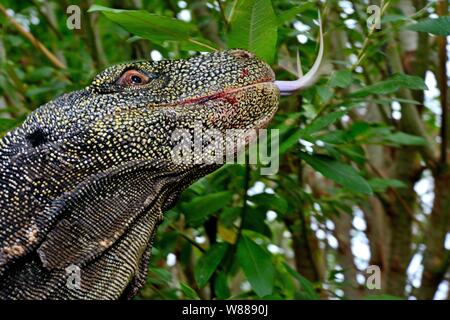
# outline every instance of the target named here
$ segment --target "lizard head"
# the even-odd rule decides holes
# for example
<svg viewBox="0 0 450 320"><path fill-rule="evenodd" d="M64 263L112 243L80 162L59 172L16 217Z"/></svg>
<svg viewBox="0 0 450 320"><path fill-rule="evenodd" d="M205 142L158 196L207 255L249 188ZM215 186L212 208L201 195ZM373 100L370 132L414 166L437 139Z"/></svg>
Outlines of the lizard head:
<svg viewBox="0 0 450 320"><path fill-rule="evenodd" d="M280 92L289 93L302 87L305 83L275 82L271 67L244 50L229 50L202 55L185 60L150 62L131 62L110 67L98 75L86 89L66 94L42 106L30 114L22 125L6 135L0 143L0 297L47 297L116 298L126 293L133 294L145 274L155 228L162 218L162 212L172 205L182 190L199 178L218 168L218 163L172 162L173 150L177 142L173 138L173 133L182 130L191 133L200 127L211 129L220 134L230 129L257 130L266 126L277 110ZM66 268L73 265L83 269L82 289L75 292L67 287ZM32 281L23 281L28 275ZM41 288L52 288L45 292Z"/></svg>
<svg viewBox="0 0 450 320"><path fill-rule="evenodd" d="M37 109L29 115L22 125L6 135L0 143L0 207L14 223L14 227L0 230L0 278L7 266L36 249L43 266L49 270L62 269L70 265L85 266L110 247L133 252L132 266L137 265L152 236L155 225L162 219L162 212L173 204L180 192L194 181L218 168L222 164L193 161L173 161L173 149L178 142L173 139L174 131L185 130L190 133L200 127L222 133L229 129L258 129L266 126L278 108L279 91L274 82L274 75L270 67L250 53L242 50L229 50L199 56L184 60L131 62L110 67L96 76L90 85L84 89L63 95ZM111 294L117 295L121 291L111 288ZM16 179L21 183L2 184ZM21 212L20 221L16 217L16 212ZM115 257L102 260L109 263ZM122 290L126 283L118 285Z"/></svg>
<svg viewBox="0 0 450 320"><path fill-rule="evenodd" d="M195 129L214 129L214 134L222 135L229 129L257 130L266 126L278 108L279 90L274 81L274 74L268 65L249 52L234 49L206 54L183 60L141 61L121 64L110 67L98 74L86 88L63 95L34 110L19 128L7 134L0 143L0 149L13 150L14 156L7 154L11 166L32 158L34 163L41 162L43 166L51 166L58 178L43 177L45 170L36 165L23 169L33 182L38 197L53 199L88 178L113 169L144 162L159 162L172 165L171 171L191 172L194 180L214 170L223 163L216 161L205 163L195 146ZM184 145L187 140L191 143L189 147L191 152L189 157L179 157L174 161L174 151L177 146ZM183 130L190 135L186 139L174 139L174 134ZM59 181L49 187L48 179ZM218 143L222 149L226 145L218 139ZM45 189L45 196L39 192Z"/></svg>
<svg viewBox="0 0 450 320"><path fill-rule="evenodd" d="M108 143L113 146L121 146L125 149L124 154L131 157L158 158L167 158L174 147L173 135L175 131L186 130L192 134L195 128L214 129L216 134L225 134L225 130L234 129L252 130L266 127L276 111L278 106L279 91L274 82L274 74L270 67L251 53L243 50L234 49L206 54L183 60L144 61L121 64L109 68L100 73L85 90L88 103L81 103L84 107L80 112L80 120L85 113L91 138L86 140L95 142L95 144Z"/></svg>

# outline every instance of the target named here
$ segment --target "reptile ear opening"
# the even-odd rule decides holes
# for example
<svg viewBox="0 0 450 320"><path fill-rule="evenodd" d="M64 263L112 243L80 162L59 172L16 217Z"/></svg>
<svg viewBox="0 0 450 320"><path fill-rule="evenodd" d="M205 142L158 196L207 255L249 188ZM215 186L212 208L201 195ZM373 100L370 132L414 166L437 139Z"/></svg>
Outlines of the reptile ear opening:
<svg viewBox="0 0 450 320"><path fill-rule="evenodd" d="M47 142L47 135L43 130L42 128L37 128L31 133L27 135L26 134L26 138L31 145L33 147L37 147Z"/></svg>

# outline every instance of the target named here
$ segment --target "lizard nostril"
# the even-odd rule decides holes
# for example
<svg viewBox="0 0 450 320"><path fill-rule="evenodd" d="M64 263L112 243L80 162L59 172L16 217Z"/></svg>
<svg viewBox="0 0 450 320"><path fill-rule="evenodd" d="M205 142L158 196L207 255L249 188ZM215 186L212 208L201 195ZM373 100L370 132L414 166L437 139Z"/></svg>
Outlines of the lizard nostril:
<svg viewBox="0 0 450 320"><path fill-rule="evenodd" d="M252 58L255 56L251 53L243 50L236 50L232 52L232 55L236 57L236 58L240 58L247 59Z"/></svg>

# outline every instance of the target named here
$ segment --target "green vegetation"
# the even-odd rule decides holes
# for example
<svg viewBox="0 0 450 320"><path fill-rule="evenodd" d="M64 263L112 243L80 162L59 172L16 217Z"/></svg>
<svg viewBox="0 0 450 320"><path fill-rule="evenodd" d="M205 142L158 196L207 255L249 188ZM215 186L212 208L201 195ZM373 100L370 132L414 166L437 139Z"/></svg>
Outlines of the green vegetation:
<svg viewBox="0 0 450 320"><path fill-rule="evenodd" d="M139 1L79 1L81 28L72 30L67 27L69 1L20 1L4 0L0 6L0 136L14 128L34 109L59 95L88 85L93 76L108 65L129 60L154 58L175 59L226 48L243 48L252 51L271 65L279 80L297 78L297 51L305 73L313 63L318 49L318 8L321 13L325 39L325 62L322 66L323 73L316 85L293 96L281 98L279 111L271 125L280 132L280 169L276 175L262 176L258 165L228 165L196 183L186 191L160 227L154 245L147 283L137 299L337 299L448 298L450 254L450 130L446 42L445 37L450 35L450 21L445 1L380 1L380 29L366 24L370 15L366 2L334 1L247 0ZM368 265L378 265L381 270L381 290L369 290L366 286Z"/></svg>

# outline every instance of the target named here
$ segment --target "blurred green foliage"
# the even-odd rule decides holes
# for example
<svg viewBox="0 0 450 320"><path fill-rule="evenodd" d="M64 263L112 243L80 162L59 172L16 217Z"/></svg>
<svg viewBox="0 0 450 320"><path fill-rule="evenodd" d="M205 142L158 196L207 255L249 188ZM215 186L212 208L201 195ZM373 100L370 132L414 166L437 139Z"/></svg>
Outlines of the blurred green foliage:
<svg viewBox="0 0 450 320"><path fill-rule="evenodd" d="M393 101L419 105L416 100L397 97L395 93L402 89L424 91L426 87L423 77L387 72L385 46L388 38L412 22L392 7L389 12L391 26L371 34L366 25L367 12L364 4L353 4L353 12L340 19L332 18L333 14L343 17L339 1L327 1L322 9L327 41L327 56L333 67L328 66L328 75L321 77L317 85L295 96L282 99L280 110L270 127L280 129L281 168L277 175L261 176L258 166L228 165L196 183L183 194L176 207L169 211L156 237L146 286L137 297L141 299L199 299L218 298L317 299L327 297L345 298L349 287L353 284L339 276L344 270L339 265L337 255L340 247L331 247L326 237L311 242L308 254L317 255L309 258L325 267L325 275L308 276L302 274L301 260L308 245L296 246L294 242L313 237L312 222L329 237L335 232L326 225L332 217L352 214L353 208L365 203L370 195L405 188L405 183L392 177L377 176L371 171L367 146L418 147L427 143L424 138L402 131L390 114L374 121L363 117L361 111L371 106L389 113ZM50 50L68 68L58 69L10 24L4 16L0 16L0 131L2 135L20 123L28 113L56 96L86 86L96 73L107 65L134 59L150 59L150 52L159 53L164 59L177 59L217 49L240 47L250 50L272 65L279 79L294 79L296 75L296 54L299 49L303 72L312 65L316 55L318 27L316 23L318 10L316 1L261 0L219 1L166 1L150 0L123 2L115 1L79 1L82 11L80 31L66 28L66 1L32 1L28 2L5 0L2 5L13 12L13 17ZM448 18L445 26L429 20L408 26L412 30L443 34L448 26ZM338 53L330 52L330 42L336 30L344 32L347 39ZM435 114L426 110L427 130L436 135ZM349 28L345 23L352 19L356 26ZM310 186L312 178L319 186Z"/></svg>

